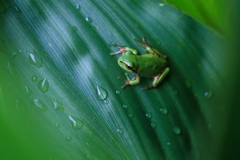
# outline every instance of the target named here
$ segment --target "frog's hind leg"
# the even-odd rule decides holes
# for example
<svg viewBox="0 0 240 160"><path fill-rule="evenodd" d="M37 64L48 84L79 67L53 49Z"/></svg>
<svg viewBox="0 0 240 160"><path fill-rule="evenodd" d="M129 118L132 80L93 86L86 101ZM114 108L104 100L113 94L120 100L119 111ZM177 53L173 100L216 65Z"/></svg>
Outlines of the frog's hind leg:
<svg viewBox="0 0 240 160"><path fill-rule="evenodd" d="M163 73L159 75L154 77L152 85L148 86L144 88L142 88L142 90L146 90L155 88L156 87L161 83L168 73L169 73L170 69L167 67L163 72Z"/></svg>

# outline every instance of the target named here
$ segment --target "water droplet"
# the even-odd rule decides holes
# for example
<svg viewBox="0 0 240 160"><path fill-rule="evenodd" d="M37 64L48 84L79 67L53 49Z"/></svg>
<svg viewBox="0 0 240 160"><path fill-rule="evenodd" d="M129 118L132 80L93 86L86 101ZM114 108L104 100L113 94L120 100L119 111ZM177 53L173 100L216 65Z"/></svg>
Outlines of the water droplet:
<svg viewBox="0 0 240 160"><path fill-rule="evenodd" d="M167 145L170 146L171 144L171 142L167 142Z"/></svg>
<svg viewBox="0 0 240 160"><path fill-rule="evenodd" d="M77 3L76 9L80 11L81 10L81 6L78 4Z"/></svg>
<svg viewBox="0 0 240 160"><path fill-rule="evenodd" d="M42 103L39 99L34 99L33 101L36 107L40 109L40 110L44 112L48 110L47 109L46 105Z"/></svg>
<svg viewBox="0 0 240 160"><path fill-rule="evenodd" d="M185 84L187 88L190 88L192 85L193 84L189 81L185 81Z"/></svg>
<svg viewBox="0 0 240 160"><path fill-rule="evenodd" d="M123 108L127 109L129 107L127 105L123 105Z"/></svg>
<svg viewBox="0 0 240 160"><path fill-rule="evenodd" d="M132 118L133 116L134 115L130 113L129 112L128 117Z"/></svg>
<svg viewBox="0 0 240 160"><path fill-rule="evenodd" d="M164 3L161 3L158 5L163 6L164 6Z"/></svg>
<svg viewBox="0 0 240 160"><path fill-rule="evenodd" d="M169 111L165 108L160 108L159 111L163 114L167 114L168 112Z"/></svg>
<svg viewBox="0 0 240 160"><path fill-rule="evenodd" d="M105 105L106 104L109 104L109 101L108 100L104 100Z"/></svg>
<svg viewBox="0 0 240 160"><path fill-rule="evenodd" d="M61 102L60 102L56 100L56 101L53 102L55 110L56 111L62 110L63 112L64 108Z"/></svg>
<svg viewBox="0 0 240 160"><path fill-rule="evenodd" d="M60 126L57 122L55 125L56 128L60 128Z"/></svg>
<svg viewBox="0 0 240 160"><path fill-rule="evenodd" d="M83 122L79 119L73 116L69 115L69 119L72 123L72 128L76 130L78 130L82 128L83 126Z"/></svg>
<svg viewBox="0 0 240 160"><path fill-rule="evenodd" d="M118 90L117 89L116 94L119 94L122 93Z"/></svg>
<svg viewBox="0 0 240 160"><path fill-rule="evenodd" d="M31 95L33 93L31 89L30 89L26 86L25 85L25 90L28 95Z"/></svg>
<svg viewBox="0 0 240 160"><path fill-rule="evenodd" d="M35 55L32 53L30 53L29 56L29 62L39 68L42 67L43 63L41 58L39 56Z"/></svg>
<svg viewBox="0 0 240 160"><path fill-rule="evenodd" d="M180 134L181 133L181 129L178 127L176 126L172 128L173 132L176 134Z"/></svg>
<svg viewBox="0 0 240 160"><path fill-rule="evenodd" d="M204 94L204 96L208 98L212 97L213 93L210 89L208 92L207 90Z"/></svg>
<svg viewBox="0 0 240 160"><path fill-rule="evenodd" d="M38 81L38 77L35 75L34 76L33 75L31 79L33 82L37 82Z"/></svg>
<svg viewBox="0 0 240 160"><path fill-rule="evenodd" d="M146 113L146 117L148 118L151 118L152 116L152 114L150 113Z"/></svg>
<svg viewBox="0 0 240 160"><path fill-rule="evenodd" d="M103 100L107 98L107 94L106 90L99 86L97 86L97 93L98 99Z"/></svg>
<svg viewBox="0 0 240 160"><path fill-rule="evenodd" d="M156 127L156 123L154 122L152 122L151 125L152 128L155 128Z"/></svg>
<svg viewBox="0 0 240 160"><path fill-rule="evenodd" d="M118 128L120 129L117 129L117 132L120 134L122 134L124 130L122 128Z"/></svg>
<svg viewBox="0 0 240 160"><path fill-rule="evenodd" d="M90 143L86 143L87 147L89 144Z"/></svg>
<svg viewBox="0 0 240 160"><path fill-rule="evenodd" d="M74 32L77 32L78 30L79 29L75 26L72 27L72 28Z"/></svg>
<svg viewBox="0 0 240 160"><path fill-rule="evenodd" d="M47 79L45 78L41 80L38 82L38 88L44 93L46 93L48 91L49 87L49 83Z"/></svg>
<svg viewBox="0 0 240 160"><path fill-rule="evenodd" d="M22 13L21 9L17 6L14 7L15 9L18 13Z"/></svg>
<svg viewBox="0 0 240 160"><path fill-rule="evenodd" d="M90 17L86 17L86 19L85 19L87 22L92 23L92 19Z"/></svg>
<svg viewBox="0 0 240 160"><path fill-rule="evenodd" d="M72 137L71 136L67 136L66 139L66 141L71 141L72 139Z"/></svg>
<svg viewBox="0 0 240 160"><path fill-rule="evenodd" d="M173 95L176 95L174 96L178 95L178 91L174 90L173 93Z"/></svg>

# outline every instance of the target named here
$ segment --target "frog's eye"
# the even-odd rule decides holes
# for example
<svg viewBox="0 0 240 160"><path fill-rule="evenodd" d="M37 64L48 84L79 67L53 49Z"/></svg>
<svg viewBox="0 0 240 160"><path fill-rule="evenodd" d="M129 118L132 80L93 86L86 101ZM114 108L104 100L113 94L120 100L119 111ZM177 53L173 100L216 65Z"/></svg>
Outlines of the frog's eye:
<svg viewBox="0 0 240 160"><path fill-rule="evenodd" d="M125 64L126 68L130 70L132 70L132 67L129 66Z"/></svg>

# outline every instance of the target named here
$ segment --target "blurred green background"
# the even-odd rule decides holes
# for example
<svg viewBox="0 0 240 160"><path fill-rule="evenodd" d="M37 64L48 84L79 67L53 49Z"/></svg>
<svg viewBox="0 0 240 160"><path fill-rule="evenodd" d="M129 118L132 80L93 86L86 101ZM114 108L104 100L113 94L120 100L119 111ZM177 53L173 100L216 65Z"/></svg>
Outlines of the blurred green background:
<svg viewBox="0 0 240 160"><path fill-rule="evenodd" d="M239 31L238 10L239 2L235 1L197 0L193 1L183 0L179 1L169 0L170 4L165 1L155 0L114 0L110 1L92 0L60 0L21 0L0 0L0 126L0 149L1 159L149 159L183 160L214 159L238 159L239 133L239 76ZM120 55L110 56L111 52L118 51L112 43L137 49L140 54L146 54L145 49L135 42L134 38L140 39L143 35L152 46L168 56L168 65L171 70L169 75L160 86L153 90L141 91L141 89L151 83L152 79L142 78L140 85L128 87L123 90L120 88L124 82L117 80L118 76L124 77L125 71L118 66L117 59Z"/></svg>

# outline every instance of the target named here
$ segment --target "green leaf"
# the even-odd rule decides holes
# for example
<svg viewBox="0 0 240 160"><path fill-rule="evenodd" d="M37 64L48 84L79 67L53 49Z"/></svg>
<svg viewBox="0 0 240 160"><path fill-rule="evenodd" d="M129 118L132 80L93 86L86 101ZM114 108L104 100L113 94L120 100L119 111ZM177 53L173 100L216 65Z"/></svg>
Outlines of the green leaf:
<svg viewBox="0 0 240 160"><path fill-rule="evenodd" d="M222 34L226 34L226 32L229 26L229 21L231 17L229 16L229 12L233 6L233 5L232 1L218 0L169 0L165 0L168 2L172 4L191 16L199 20L206 25L211 27L217 31ZM161 6L165 3L160 3Z"/></svg>
<svg viewBox="0 0 240 160"><path fill-rule="evenodd" d="M4 159L124 159L200 159L213 159L218 157L228 122L231 101L234 94L236 79L239 75L238 68L237 54L230 54L226 57L227 46L226 39L177 9L167 4L159 5L160 1L154 0L141 1L131 0L96 1L92 0L84 1L73 0L69 1L46 0L42 1L10 1L0 2L0 70L1 75L0 86L0 116L2 132L0 137L5 137L1 142L0 152ZM118 56L110 56L111 52L118 51L112 43L137 49L140 54L145 54L144 48L135 42L134 38L140 39L144 35L149 43L160 51L168 56L168 64L171 71L162 84L155 89L144 91L140 89L152 83L151 79L141 78L141 83L136 86L131 86L121 91L122 81L118 81L117 76L124 77L125 71L118 66L117 61Z"/></svg>

